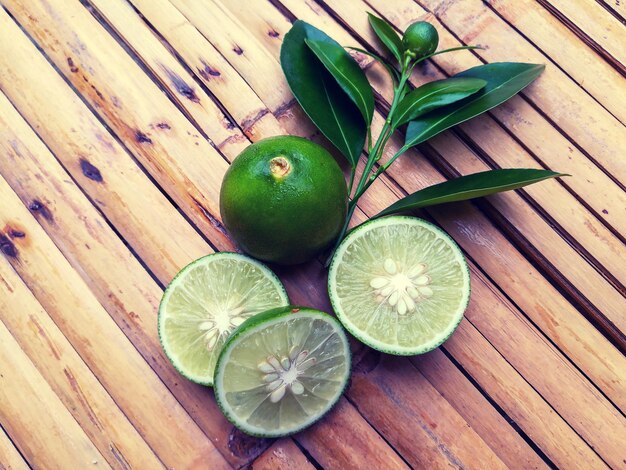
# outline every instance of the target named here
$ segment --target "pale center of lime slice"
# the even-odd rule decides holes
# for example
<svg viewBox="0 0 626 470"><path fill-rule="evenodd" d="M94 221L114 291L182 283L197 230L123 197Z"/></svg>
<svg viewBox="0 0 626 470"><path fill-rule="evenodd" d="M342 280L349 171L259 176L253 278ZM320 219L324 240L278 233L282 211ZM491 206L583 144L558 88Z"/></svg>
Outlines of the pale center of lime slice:
<svg viewBox="0 0 626 470"><path fill-rule="evenodd" d="M272 355L267 357L267 359L258 364L258 369L264 373L263 381L268 383L265 388L270 394L269 398L272 403L277 403L284 397L287 391L300 396L304 391L304 385L297 379L310 367L314 365L317 361L315 357L309 357L309 350L300 350L294 347L288 357L284 357L280 360L276 357Z"/></svg>
<svg viewBox="0 0 626 470"><path fill-rule="evenodd" d="M220 336L228 336L232 330L241 324L249 315L241 315L246 312L243 307L239 307L231 309L223 308L218 308L212 315L207 312L207 318L199 323L198 328L203 334L206 347L209 351L214 349Z"/></svg>
<svg viewBox="0 0 626 470"><path fill-rule="evenodd" d="M384 274L373 277L370 282L370 286L374 289L373 294L376 300L380 304L387 303L400 315L405 315L415 311L417 303L433 295L433 291L429 286L431 279L427 272L429 267L424 263L419 263L409 268L397 262L391 258L386 258L383 264Z"/></svg>

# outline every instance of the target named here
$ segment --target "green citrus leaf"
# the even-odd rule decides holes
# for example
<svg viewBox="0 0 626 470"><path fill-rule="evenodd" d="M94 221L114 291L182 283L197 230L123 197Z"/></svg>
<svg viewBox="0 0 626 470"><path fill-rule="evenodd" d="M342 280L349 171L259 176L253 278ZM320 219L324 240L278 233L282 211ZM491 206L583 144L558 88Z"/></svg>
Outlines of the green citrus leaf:
<svg viewBox="0 0 626 470"><path fill-rule="evenodd" d="M470 119L491 109L512 97L528 85L539 76L545 67L544 65L520 63L493 63L475 67L453 76L456 77L478 78L487 81L485 87L477 93L463 100L436 110L410 122L407 129L405 143L405 149L425 141L451 127Z"/></svg>
<svg viewBox="0 0 626 470"><path fill-rule="evenodd" d="M393 54L396 59L401 63L403 47L401 39L390 24L383 19L375 16L368 12L369 23L376 34L389 51Z"/></svg>
<svg viewBox="0 0 626 470"><path fill-rule="evenodd" d="M374 217L379 217L395 213L409 211L424 207L445 203L460 201L481 197L496 193L520 188L543 180L567 175L547 170L529 169L500 169L481 172L464 176L422 189L396 202L379 213Z"/></svg>
<svg viewBox="0 0 626 470"><path fill-rule="evenodd" d="M305 42L334 78L343 90L350 98L359 109L368 126L372 119L374 110L374 98L372 89L365 75L355 60L338 44L325 41L320 41L305 39Z"/></svg>
<svg viewBox="0 0 626 470"><path fill-rule="evenodd" d="M396 128L427 113L440 107L454 103L471 95L477 92L485 86L487 82L485 80L474 78L450 78L442 80L430 82L413 90L402 99L395 112L392 121L393 128Z"/></svg>
<svg viewBox="0 0 626 470"><path fill-rule="evenodd" d="M354 169L361 153L366 139L367 126L358 108L321 63L305 42L306 39L336 44L337 43L320 30L301 20L297 20L284 38L280 55L281 65L291 91L305 112L313 122L329 140L346 158Z"/></svg>

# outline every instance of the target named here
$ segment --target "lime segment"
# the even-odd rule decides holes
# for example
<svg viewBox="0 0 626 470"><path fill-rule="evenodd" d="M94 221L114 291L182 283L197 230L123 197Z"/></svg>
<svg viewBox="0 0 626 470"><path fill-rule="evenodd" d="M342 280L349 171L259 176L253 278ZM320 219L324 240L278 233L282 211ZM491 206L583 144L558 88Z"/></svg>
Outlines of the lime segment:
<svg viewBox="0 0 626 470"><path fill-rule="evenodd" d="M329 295L338 318L353 335L373 348L389 353L403 355L420 354L434 349L446 340L458 326L469 301L470 289L469 271L461 250L447 234L432 224L414 217L395 216L373 220L352 231L341 244L333 258L329 272Z"/></svg>
<svg viewBox="0 0 626 470"><path fill-rule="evenodd" d="M350 351L348 341L339 322L329 315L312 309L287 307L272 310L249 319L236 330L224 347L216 366L214 387L218 404L231 422L248 434L265 437L277 437L294 433L306 427L319 419L337 402L347 383L350 371Z"/></svg>
<svg viewBox="0 0 626 470"><path fill-rule="evenodd" d="M164 293L159 309L159 336L166 355L180 373L192 381L207 385L212 385L215 363L223 345L232 331L251 316L269 309L288 304L287 294L277 277L264 265L243 255L223 252L206 256L195 261L183 269L172 281Z"/></svg>

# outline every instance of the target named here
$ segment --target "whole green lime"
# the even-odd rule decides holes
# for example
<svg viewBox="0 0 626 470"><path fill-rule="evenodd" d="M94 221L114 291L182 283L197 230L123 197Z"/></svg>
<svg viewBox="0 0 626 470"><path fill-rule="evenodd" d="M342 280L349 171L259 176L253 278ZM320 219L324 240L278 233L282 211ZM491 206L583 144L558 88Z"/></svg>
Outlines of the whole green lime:
<svg viewBox="0 0 626 470"><path fill-rule="evenodd" d="M433 53L437 48L439 40L438 32L433 25L425 21L417 21L419 22L412 23L406 30L402 39L402 43L405 51L408 51L415 58L423 57Z"/></svg>
<svg viewBox="0 0 626 470"><path fill-rule="evenodd" d="M280 264L296 264L304 262L319 254L335 240L345 220L347 208L347 189L343 173L334 159L324 148L303 138L292 136L278 136L262 140L247 147L232 163L223 180L220 197L220 211L225 226L233 238L245 252L259 259Z"/></svg>

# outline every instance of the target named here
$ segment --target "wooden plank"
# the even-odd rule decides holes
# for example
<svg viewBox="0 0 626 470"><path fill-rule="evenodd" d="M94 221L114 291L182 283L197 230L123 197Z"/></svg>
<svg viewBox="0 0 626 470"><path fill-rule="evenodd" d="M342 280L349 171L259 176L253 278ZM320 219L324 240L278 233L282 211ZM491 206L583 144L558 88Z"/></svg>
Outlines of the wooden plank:
<svg viewBox="0 0 626 470"><path fill-rule="evenodd" d="M30 468L19 452L14 446L2 427L0 427L0 469L5 470L27 470Z"/></svg>
<svg viewBox="0 0 626 470"><path fill-rule="evenodd" d="M141 13L160 33L185 61L194 73L228 110L246 135L253 141L282 133L281 129L267 108L245 82L207 39L167 0L131 0L131 2ZM130 36L125 39L130 42L134 38ZM102 3L97 4L103 8Z"/></svg>
<svg viewBox="0 0 626 470"><path fill-rule="evenodd" d="M210 41L221 54L237 71L261 99L273 114L279 113L284 103L284 97L290 94L288 86L284 80L277 80L269 81L264 73L259 73L259 67L263 67L266 71L268 66L274 67L271 77L280 77L280 68L272 55L261 46L254 36L240 34L245 28L238 18L222 5L207 1L183 0L169 0L173 5ZM219 21L214 20L219 17Z"/></svg>
<svg viewBox="0 0 626 470"><path fill-rule="evenodd" d="M233 464L240 465L247 462L249 455L235 455L229 447L231 428L206 389L181 379L179 374L170 364L163 353L158 340L156 314L162 291L77 187L73 183L44 145L25 127L25 123L0 94L0 120L2 124L0 147L7 158L0 160L0 169L24 203L46 200L51 221L41 217L40 222L74 268L79 272L120 327L151 366L183 405ZM232 447L248 450L245 445ZM101 269L104 263L109 269ZM175 271L167 274L173 277Z"/></svg>
<svg viewBox="0 0 626 470"><path fill-rule="evenodd" d="M366 432L366 421L355 419L358 414L357 410L343 397L338 403L332 413L314 427L303 431L297 436L298 441L306 448L314 459L324 468L352 468L356 469L365 468L406 469L410 468L395 454L391 455L376 452L372 450L384 445L383 439L378 435L372 436ZM324 452L324 447L328 442L332 442L332 452Z"/></svg>
<svg viewBox="0 0 626 470"><path fill-rule="evenodd" d="M474 271L473 294L479 296L481 304L467 310L466 316L488 341L503 355L519 374L539 391L541 395L560 415L609 465L618 466L625 455L622 442L626 441L626 419L567 359L546 344L547 340L533 329L529 321L497 291L493 290L483 273ZM626 378L626 358L621 363L620 377ZM613 431L609 434L603 432L607 427Z"/></svg>
<svg viewBox="0 0 626 470"><path fill-rule="evenodd" d="M568 28L572 29L573 33L585 44L597 52L619 70L626 71L626 51L620 45L626 44L626 33L623 22L619 20L608 11L600 7L596 2L580 0L565 1L561 0L540 0L539 3L565 24ZM619 99L620 95L613 97ZM598 73L595 78L600 78ZM500 11L496 3L495 7ZM624 94L618 92L618 95Z"/></svg>
<svg viewBox="0 0 626 470"><path fill-rule="evenodd" d="M90 3L130 48L136 54L141 57L142 61L176 100L178 107L184 109L206 134L216 147L231 159L243 150L249 144L248 140L236 126L226 116L204 89L195 83L193 79L172 54L157 38L128 2L122 1L115 1L92 0Z"/></svg>
<svg viewBox="0 0 626 470"><path fill-rule="evenodd" d="M626 171L626 163L617 156L626 153L626 143L624 126L582 90L578 86L573 80L556 67L547 67L542 76L532 87L532 93L522 93L565 133L616 179L623 182ZM467 43L489 45L488 49L476 50L476 55L489 62L504 61L519 61L537 63L546 62L546 57L534 48L529 42L500 20L494 12L471 0L462 0L450 3L439 0L420 0L419 3L431 12L436 12L435 16L459 37L462 42ZM452 72L459 70L446 69Z"/></svg>
<svg viewBox="0 0 626 470"><path fill-rule="evenodd" d="M488 342L470 322L462 322L455 334L446 344L446 349L463 365L466 370L520 427L558 468L605 468L605 464L568 425L525 381L506 360L502 360L498 352L491 347ZM487 369L484 364L490 365Z"/></svg>
<svg viewBox="0 0 626 470"><path fill-rule="evenodd" d="M111 468L29 359L0 320L0 401L3 405L0 409L0 418L6 431L33 467L64 470L70 468L83 468L97 464L99 468ZM0 289L3 293L11 286L3 283ZM7 264L6 260L0 260L4 268Z"/></svg>
<svg viewBox="0 0 626 470"><path fill-rule="evenodd" d="M370 422L375 423L376 427L400 452L410 465L415 468L442 468L446 467L459 468L506 468L505 465L479 436L451 406L411 364L408 359L394 358L375 353L373 357L356 368L347 396L358 404L358 408Z"/></svg>
<svg viewBox="0 0 626 470"><path fill-rule="evenodd" d="M72 176L130 244L155 275L164 283L168 282L179 267L208 252L207 243L195 237L196 233L125 151L117 140L113 137L55 71L6 13L0 11L0 46L2 50L0 57L0 88L39 134Z"/></svg>
<svg viewBox="0 0 626 470"><path fill-rule="evenodd" d="M18 227L25 236L12 238L9 251L4 250L5 256L85 362L141 435L165 464L169 466L193 466L208 462L216 468L229 468L222 456L181 407L115 324L84 282L13 192L4 179L0 177L0 226Z"/></svg>
<svg viewBox="0 0 626 470"><path fill-rule="evenodd" d="M13 60L10 54L1 55L15 65L21 63L23 70L13 70L13 66L5 67L0 83L29 84L27 96L21 97L20 87L7 89L19 102L20 110L45 138L47 146L55 152L75 181L80 182L82 188L75 187L68 175L51 154L35 144L35 139L24 139L20 157L16 156L5 127L0 133L5 137L0 145L5 149L7 158L0 160L0 172L4 173L25 204L29 205L36 200L44 209L37 212L40 222L70 262L89 284L95 294L155 371L203 430L207 433L234 465L241 465L248 462L256 448L231 435L232 429L205 388L184 380L165 358L158 340L155 315L162 291L82 193L82 189L122 234L130 234L136 252L145 253L144 262L166 284L184 264L213 250L151 183L125 152L25 38L28 48L20 49L19 29L11 42L17 54L22 53L24 60ZM89 160L91 175L96 171L100 178L88 178L82 172L80 159ZM54 121L45 120L56 111L58 115ZM232 453L229 442L236 442L231 448L239 450L240 454ZM10 122L18 122L14 111ZM3 105L3 114L12 110ZM91 142L104 142L101 148ZM102 264L111 265L109 269L102 269ZM40 216L49 213L50 219Z"/></svg>
<svg viewBox="0 0 626 470"><path fill-rule="evenodd" d="M314 470L315 468L304 455L300 451L291 439L280 439L270 447L254 461L251 465L252 470L289 470L293 469Z"/></svg>
<svg viewBox="0 0 626 470"><path fill-rule="evenodd" d="M0 319L65 406L111 467L121 469L129 467L140 468L161 468L163 465L149 447L67 340L8 263L0 262L0 279L5 286L10 286L0 298ZM0 236L9 238L16 233L26 235L20 227L8 226L3 229Z"/></svg>
<svg viewBox="0 0 626 470"><path fill-rule="evenodd" d="M228 164L206 140L199 136L197 130L169 100L112 37L105 31L82 5L55 0L44 0L24 3L19 0L7 0L4 4L19 22L48 53L49 57L66 77L97 111L124 142L126 146L188 216L211 240L220 250L233 250L234 246L220 227L219 218L210 215L219 213L218 197L221 180ZM161 129L157 124L166 123L170 128Z"/></svg>
<svg viewBox="0 0 626 470"><path fill-rule="evenodd" d="M511 432L509 423L469 381L440 348L436 350L426 354L410 358L411 362L420 372L446 399L455 409L485 440L503 462L511 469L547 468L546 464L541 458L517 432Z"/></svg>

